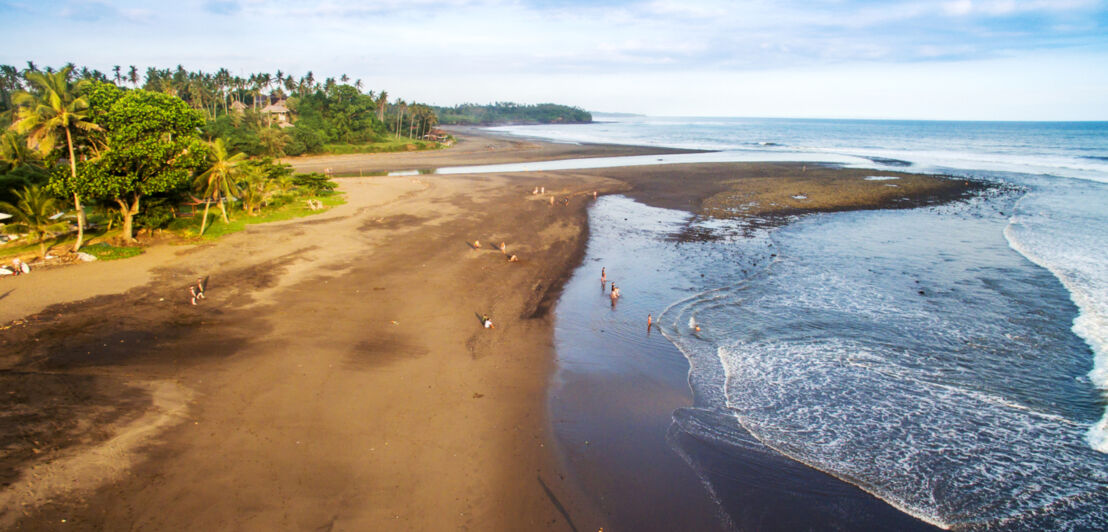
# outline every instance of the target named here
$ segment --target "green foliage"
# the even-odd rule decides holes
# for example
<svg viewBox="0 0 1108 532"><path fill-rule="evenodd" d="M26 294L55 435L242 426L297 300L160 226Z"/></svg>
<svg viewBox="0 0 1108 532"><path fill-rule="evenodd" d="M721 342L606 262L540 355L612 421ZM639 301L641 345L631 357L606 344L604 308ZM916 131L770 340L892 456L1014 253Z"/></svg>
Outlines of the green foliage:
<svg viewBox="0 0 1108 532"><path fill-rule="evenodd" d="M223 115L211 120L208 120L203 128L203 136L209 139L224 138L227 145L227 149L233 153L241 152L249 156L259 156L265 154L265 148L259 136L260 120L256 112L247 111L240 115Z"/></svg>
<svg viewBox="0 0 1108 532"><path fill-rule="evenodd" d="M289 136L289 140L285 147L285 153L289 156L296 156L308 154L322 153L324 150L324 145L323 138L317 131L304 126L298 125L285 130Z"/></svg>
<svg viewBox="0 0 1108 532"><path fill-rule="evenodd" d="M318 173L309 173L305 174L298 174L292 177L292 183L298 188L311 195L322 195L333 192L337 188L337 184L324 174Z"/></svg>
<svg viewBox="0 0 1108 532"><path fill-rule="evenodd" d="M40 257L45 257L45 240L54 234L63 232L68 230L68 223L50 218L61 210L55 198L43 187L33 186L14 193L16 200L15 204L0 202L0 211L13 216L3 227L4 231L10 234L27 234L40 245Z"/></svg>
<svg viewBox="0 0 1108 532"><path fill-rule="evenodd" d="M320 144L327 142L352 143L364 143L375 139L385 133L384 124L378 119L376 111L377 105L372 97L359 93L356 89L348 85L336 85L329 91L316 91L297 98L290 98L287 103L288 107L296 113L296 127L314 132L320 139Z"/></svg>
<svg viewBox="0 0 1108 532"><path fill-rule="evenodd" d="M258 216L247 216L234 219L228 224L214 224L202 236L206 239L214 239L224 235L239 232L249 225L287 220L327 212L323 210L311 210L306 205L307 198L302 198L279 206L272 206L263 210ZM179 218L169 225L169 229L180 232L187 236L199 236L200 216L192 218ZM341 193L317 198L324 206L331 207L345 203Z"/></svg>
<svg viewBox="0 0 1108 532"><path fill-rule="evenodd" d="M277 163L271 158L246 161L240 165L239 180L240 199L242 200L244 210L251 215L257 214L263 206L275 203L280 203L285 196L290 194L294 185L292 175L293 171L290 165Z"/></svg>
<svg viewBox="0 0 1108 532"><path fill-rule="evenodd" d="M580 108L548 103L533 105L522 105L509 102L499 102L491 105L463 104L453 107L434 107L440 123L454 125L538 124L565 123L592 123L592 114Z"/></svg>
<svg viewBox="0 0 1108 532"><path fill-rule="evenodd" d="M163 228L168 226L176 216L174 206L179 200L178 196L170 196L150 197L144 202L140 211L135 217L135 222L136 226L150 230Z"/></svg>
<svg viewBox="0 0 1108 532"><path fill-rule="evenodd" d="M124 92L110 84L100 83L100 88L107 94L92 99L92 113L106 131L106 150L101 157L88 164L87 183L91 195L104 199L121 200L172 191L188 183L192 170L201 165L208 152L207 148L197 136L197 131L203 124L203 117L178 98L142 90Z"/></svg>
<svg viewBox="0 0 1108 532"><path fill-rule="evenodd" d="M25 137L12 131L7 131L0 135L0 200L12 203L18 201L15 192L25 187L36 185L44 185L48 179L48 174L36 153L27 147Z"/></svg>
<svg viewBox="0 0 1108 532"><path fill-rule="evenodd" d="M83 251L98 258L96 259L108 261L128 258L142 254L144 250L140 247L127 247L113 246L107 243L97 243L85 247Z"/></svg>
<svg viewBox="0 0 1108 532"><path fill-rule="evenodd" d="M187 186L194 170L202 165L208 154L208 147L197 135L204 121L202 116L178 98L164 94L140 90L125 91L109 83L97 83L88 89L90 104L89 115L95 119L103 130L103 148L98 157L82 163L76 184L83 195L117 203L124 221L123 239L132 239L132 217L140 213L141 198L153 195L172 195Z"/></svg>

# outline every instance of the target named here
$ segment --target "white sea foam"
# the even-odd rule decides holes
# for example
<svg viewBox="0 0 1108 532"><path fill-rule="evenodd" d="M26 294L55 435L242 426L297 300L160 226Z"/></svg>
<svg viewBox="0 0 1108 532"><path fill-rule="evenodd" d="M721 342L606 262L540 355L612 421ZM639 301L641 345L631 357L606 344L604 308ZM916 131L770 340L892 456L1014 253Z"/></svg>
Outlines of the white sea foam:
<svg viewBox="0 0 1108 532"><path fill-rule="evenodd" d="M1039 300L1038 289L1050 290L1049 278L1014 254L999 233L1013 204L995 199L929 211L849 213L811 219L778 232L779 257L770 270L735 287L711 291L676 304L661 315L665 323L698 323L714 335L706 339L679 329L665 330L699 370L711 372L710 359L719 364L722 376L693 376L692 383L723 381L725 403L744 427L770 448L861 487L912 515L940 526L1052 527L1061 522L1078 523L1077 529L1108 525L1108 513L1103 512L1108 461L1086 444L1088 392L1075 402L1070 395L1089 387L1075 376L1085 359L1080 344L1049 325L1069 308L1063 298Z"/></svg>
<svg viewBox="0 0 1108 532"><path fill-rule="evenodd" d="M870 181L880 181L897 180L901 178L897 176L868 176L863 179Z"/></svg>
<svg viewBox="0 0 1108 532"><path fill-rule="evenodd" d="M582 140L732 151L664 161L677 163L716 160L828 161L855 167L983 177L1015 182L1031 192L1015 206L987 199L975 205L994 208L960 213L945 206L928 213L847 213L782 230L782 255L767 274L673 304L659 319L663 332L685 352L693 369L690 380L699 397L723 401L752 433L772 448L855 484L921 518L937 524L1032 529L1108 529L1108 415L1098 394L1108 391L1108 175L1104 126L918 124L799 121L634 119L633 124L605 124L605 131ZM1056 323L1074 316L1073 306L1057 297L1057 283L1019 258L1025 257L1060 280L1077 310L1071 329L1088 347ZM968 238L966 230L978 235L994 234L1008 255ZM919 225L929 229L917 242L898 242L894 236ZM711 335L693 335L683 324L699 323ZM905 216L904 226L889 226L883 216ZM565 132L571 126L547 126L548 131ZM1089 347L1095 359L1089 372Z"/></svg>
<svg viewBox="0 0 1108 532"><path fill-rule="evenodd" d="M1054 186L1048 194L1033 191L1020 200L1005 233L1011 247L1032 261L1050 271L1064 284L1080 311L1073 324L1073 332L1086 341L1094 353L1094 366L1089 375L1090 380L1103 390L1108 391L1108 221L1104 216L1103 208L1108 202L1108 196L1101 187L1071 183L1064 187ZM1108 453L1108 410L1104 416L1088 430L1087 439L1092 447L1103 453Z"/></svg>

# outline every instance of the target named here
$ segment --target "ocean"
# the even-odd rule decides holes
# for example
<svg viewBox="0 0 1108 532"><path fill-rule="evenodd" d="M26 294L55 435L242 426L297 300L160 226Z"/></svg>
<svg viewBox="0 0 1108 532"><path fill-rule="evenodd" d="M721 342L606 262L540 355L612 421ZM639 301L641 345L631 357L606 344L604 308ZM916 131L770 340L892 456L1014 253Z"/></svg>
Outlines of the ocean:
<svg viewBox="0 0 1108 532"><path fill-rule="evenodd" d="M709 219L639 204L622 196L603 197L590 209L591 236L584 263L569 283L556 311L560 382L572 382L572 374L619 373L608 365L640 367L639 388L664 380L673 361L650 360L658 342L672 343L686 359L692 405L640 406L651 412L670 409L665 443L713 499L722 528L774 528L749 505L763 485L734 496L738 474L721 475L688 441L713 442L713 455L773 454L842 481L925 523L944 528L1105 530L1108 520L1108 123L1031 123L619 117L598 116L595 124L502 127L502 132L563 142L597 142L713 150L709 153L640 158L551 162L550 169L707 161L826 161L849 166L976 178L1000 185L970 200L937 207L808 215L776 228ZM849 528L872 525L833 507L801 524ZM616 308L596 303L601 265L626 295ZM689 224L712 231L719 239L681 243L670 237ZM554 426L564 422L563 443L582 435L554 400ZM788 484L785 464L776 473L752 473L761 483ZM659 321L652 335L643 329L647 312ZM620 358L598 356L618 343ZM777 487L794 495L808 488L792 485ZM819 495L806 494L803 500L819 508Z"/></svg>

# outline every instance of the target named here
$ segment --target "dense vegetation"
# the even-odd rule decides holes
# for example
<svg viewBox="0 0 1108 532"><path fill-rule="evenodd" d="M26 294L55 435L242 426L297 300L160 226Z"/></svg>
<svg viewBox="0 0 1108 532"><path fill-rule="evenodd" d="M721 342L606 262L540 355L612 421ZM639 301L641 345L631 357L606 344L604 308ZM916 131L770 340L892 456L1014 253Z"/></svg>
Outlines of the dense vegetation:
<svg viewBox="0 0 1108 532"><path fill-rule="evenodd" d="M580 108L548 103L533 105L523 105L506 102L499 102L489 105L464 104L453 107L434 107L440 123L452 125L481 125L526 124L576 123L589 123L593 120L590 113Z"/></svg>
<svg viewBox="0 0 1108 532"><path fill-rule="evenodd" d="M70 233L76 219L75 251L83 245L86 206L100 234L118 226L120 241L133 242L135 230L171 227L186 233L203 234L209 227L209 212L214 205L226 227L259 219L273 219L329 204L334 183L321 174L295 175L288 165L277 163L273 157L322 151L327 145L371 147L373 142L408 148L437 123L429 106L400 102L389 105L386 94L362 94L356 86L329 79L318 85L310 74L297 80L284 76L253 75L248 82L222 72L215 74L149 69L141 89L136 67L126 74L117 66L114 80L97 71L72 67L39 69L32 62L23 70L0 65L0 201L4 211L14 216L3 228L9 232L28 235L44 254L46 240ZM242 212L235 221L228 211ZM74 214L58 219L58 212Z"/></svg>
<svg viewBox="0 0 1108 532"><path fill-rule="evenodd" d="M173 69L148 68L143 75L135 65L126 69L115 65L110 75L87 67L78 69L70 63L68 67L72 81L86 80L113 84L124 89L141 89L178 98L191 108L200 112L204 120L204 138L209 141L219 137L225 138L232 149L253 156L291 156L326 152L329 146L363 145L373 143L392 144L397 138L406 139L417 148L432 147L420 141L439 123L435 113L429 105L397 100L390 103L388 91L362 93L363 82L344 75L317 80L311 71L298 78L278 70L275 74L257 73L242 77L233 75L225 68L213 73L188 71L180 65ZM40 70L30 61L26 69L21 69L8 65L0 65L0 118L13 108L12 98L15 93L29 89L26 75ZM48 74L56 71L48 67L41 71ZM367 148L358 151L373 151Z"/></svg>

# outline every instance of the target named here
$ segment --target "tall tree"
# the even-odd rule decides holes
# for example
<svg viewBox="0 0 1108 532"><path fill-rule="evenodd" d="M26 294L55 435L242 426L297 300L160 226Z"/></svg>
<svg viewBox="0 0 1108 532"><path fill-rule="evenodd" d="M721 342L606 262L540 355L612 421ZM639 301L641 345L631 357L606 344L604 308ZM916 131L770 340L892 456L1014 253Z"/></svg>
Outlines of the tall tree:
<svg viewBox="0 0 1108 532"><path fill-rule="evenodd" d="M137 88L140 79L138 70L136 66L132 65L129 68L128 79L132 85L132 88Z"/></svg>
<svg viewBox="0 0 1108 532"><path fill-rule="evenodd" d="M237 193L236 179L238 175L238 165L247 158L244 153L229 154L226 143L221 137L210 144L210 148L206 162L208 168L197 176L194 182L194 188L200 192L205 202L205 206L200 234L202 236L206 228L208 212L212 201L218 201L220 206L224 223L229 223L224 203L225 199Z"/></svg>
<svg viewBox="0 0 1108 532"><path fill-rule="evenodd" d="M82 184L78 180L74 143L73 130L96 131L101 128L86 119L89 102L85 97L78 94L83 82L75 85L68 80L72 68L68 66L53 74L34 71L27 73L26 78L36 92L19 92L14 99L19 108L16 122L13 126L17 132L28 133L28 146L38 150L45 157L53 152L60 134L64 132L70 169L69 179L59 183L59 188L72 195L77 213L78 237L73 249L77 251L83 245L85 217L81 203Z"/></svg>
<svg viewBox="0 0 1108 532"><path fill-rule="evenodd" d="M386 109L388 100L388 91L382 90L376 101L378 121L384 122Z"/></svg>
<svg viewBox="0 0 1108 532"><path fill-rule="evenodd" d="M90 193L100 198L117 203L123 218L123 240L133 240L133 218L140 210L142 197L178 190L186 186L194 170L202 165L208 149L199 136L199 129L204 123L203 116L180 99L165 94L143 90L122 91L113 85L101 83L91 88L90 97L95 115L106 131L107 149L100 157L83 165Z"/></svg>

